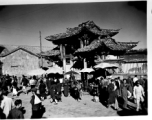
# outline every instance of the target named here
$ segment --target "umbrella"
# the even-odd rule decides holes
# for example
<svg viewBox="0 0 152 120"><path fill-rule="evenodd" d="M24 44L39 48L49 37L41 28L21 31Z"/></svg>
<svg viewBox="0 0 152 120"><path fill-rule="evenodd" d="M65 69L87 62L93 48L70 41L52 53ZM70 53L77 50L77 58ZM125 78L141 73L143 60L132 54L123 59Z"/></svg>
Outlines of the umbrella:
<svg viewBox="0 0 152 120"><path fill-rule="evenodd" d="M27 75L40 75L45 74L45 71L44 70L39 68L40 69L35 69L28 72Z"/></svg>
<svg viewBox="0 0 152 120"><path fill-rule="evenodd" d="M63 74L63 72L62 68L61 68L57 66L52 66L54 67L50 67L45 73L49 74L50 73L54 73L55 74L56 73Z"/></svg>
<svg viewBox="0 0 152 120"><path fill-rule="evenodd" d="M75 75L80 74L76 72L71 70L71 71L65 73L65 75L71 74L69 75L73 74L71 75Z"/></svg>
<svg viewBox="0 0 152 120"><path fill-rule="evenodd" d="M104 63L102 63L99 64L93 67L97 68L108 69L112 68L110 69L118 68L118 66L116 64L103 62ZM106 72L105 70L105 75L107 75Z"/></svg>
<svg viewBox="0 0 152 120"><path fill-rule="evenodd" d="M95 71L91 68L85 68L80 71L80 72L89 73Z"/></svg>
<svg viewBox="0 0 152 120"><path fill-rule="evenodd" d="M101 68L103 69L110 68L117 68L119 67L115 64L109 63L101 63L93 67L97 68Z"/></svg>

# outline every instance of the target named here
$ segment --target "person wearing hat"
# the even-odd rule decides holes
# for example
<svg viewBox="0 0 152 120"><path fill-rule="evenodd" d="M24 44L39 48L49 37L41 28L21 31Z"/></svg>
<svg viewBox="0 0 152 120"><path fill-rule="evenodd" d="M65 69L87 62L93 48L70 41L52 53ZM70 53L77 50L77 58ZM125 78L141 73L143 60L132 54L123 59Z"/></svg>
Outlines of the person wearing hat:
<svg viewBox="0 0 152 120"><path fill-rule="evenodd" d="M145 88L145 85L144 76L141 76L139 80L138 81L143 88Z"/></svg>
<svg viewBox="0 0 152 120"><path fill-rule="evenodd" d="M40 118L40 113L41 105L41 101L39 97L36 93L37 93L37 89L36 88L32 88L31 90L32 92L31 101L30 102L32 106L32 114L31 118Z"/></svg>
<svg viewBox="0 0 152 120"><path fill-rule="evenodd" d="M143 87L140 85L139 81L137 81L133 91L133 95L135 100L136 106L136 111L139 111L140 107L140 103L143 103L144 102L144 98L143 98L145 95Z"/></svg>

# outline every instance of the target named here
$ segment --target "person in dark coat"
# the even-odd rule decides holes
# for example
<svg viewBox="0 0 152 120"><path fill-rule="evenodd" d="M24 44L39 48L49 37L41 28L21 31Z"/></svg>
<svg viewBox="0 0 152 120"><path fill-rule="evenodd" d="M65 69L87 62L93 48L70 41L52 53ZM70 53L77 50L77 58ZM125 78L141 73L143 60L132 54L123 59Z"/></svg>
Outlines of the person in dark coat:
<svg viewBox="0 0 152 120"><path fill-rule="evenodd" d="M83 99L81 98L82 96L82 86L80 82L79 83L78 81L76 86L78 89L79 94L77 95L79 95L78 98L79 100Z"/></svg>
<svg viewBox="0 0 152 120"><path fill-rule="evenodd" d="M101 82L101 87L100 98L101 104L102 102L105 106L107 104L108 96L108 92L107 88L109 83L109 80L107 79L103 79Z"/></svg>
<svg viewBox="0 0 152 120"><path fill-rule="evenodd" d="M40 118L41 116L41 106L42 106L40 98L36 93L37 93L37 89L36 88L32 88L31 90L33 95L32 94L30 102L32 106L32 114L31 118Z"/></svg>
<svg viewBox="0 0 152 120"><path fill-rule="evenodd" d="M29 82L27 78L23 75L22 82L21 81L23 88L23 92L27 94L28 94L27 87Z"/></svg>
<svg viewBox="0 0 152 120"><path fill-rule="evenodd" d="M115 84L117 88L117 95L120 96L121 96L121 94L120 83L119 79L116 78L115 80Z"/></svg>
<svg viewBox="0 0 152 120"><path fill-rule="evenodd" d="M122 88L122 92L123 104L123 108L126 109L127 109L128 98L128 94L127 89L126 79L124 79L124 83Z"/></svg>
<svg viewBox="0 0 152 120"><path fill-rule="evenodd" d="M126 81L129 86L129 88L128 89L132 96L133 94L133 90L134 84L132 78L129 76L127 80L128 81Z"/></svg>
<svg viewBox="0 0 152 120"><path fill-rule="evenodd" d="M49 87L49 92L51 100L51 104L53 102L54 90L55 89L53 83L54 85L54 78L49 78L49 83L48 81Z"/></svg>
<svg viewBox="0 0 152 120"><path fill-rule="evenodd" d="M80 90L79 92L80 87L77 81L74 81L71 89L71 95L74 99L78 101L81 100L80 95Z"/></svg>
<svg viewBox="0 0 152 120"><path fill-rule="evenodd" d="M127 80L126 78L127 85L128 84L130 84L132 87L133 85L134 84L132 79L129 75Z"/></svg>
<svg viewBox="0 0 152 120"><path fill-rule="evenodd" d="M109 82L108 89L107 87L109 98L108 99L108 103L107 107L108 107L115 103L115 99L116 95L114 89L114 81L112 79L110 84Z"/></svg>
<svg viewBox="0 0 152 120"><path fill-rule="evenodd" d="M1 88L6 91L8 90L7 85L8 87L8 82L7 78L3 77L1 85Z"/></svg>
<svg viewBox="0 0 152 120"><path fill-rule="evenodd" d="M114 106L115 110L117 110L118 112L119 108L118 100L121 94L120 92L121 90L120 89L119 80L118 82L116 77L115 79L114 85L115 99L115 105Z"/></svg>
<svg viewBox="0 0 152 120"><path fill-rule="evenodd" d="M63 85L64 89L63 93L65 97L68 97L69 93L69 89L68 80L66 79L65 78L64 83Z"/></svg>
<svg viewBox="0 0 152 120"><path fill-rule="evenodd" d="M61 90L62 86L58 79L57 78L56 89L55 87L56 91L55 89L56 92L55 93L57 101L60 102L62 101L61 96L62 95Z"/></svg>
<svg viewBox="0 0 152 120"><path fill-rule="evenodd" d="M93 100L94 102L98 102L98 85L96 84L94 84L93 89Z"/></svg>
<svg viewBox="0 0 152 120"><path fill-rule="evenodd" d="M8 116L8 119L24 119L24 117L22 111L20 109L22 106L22 101L19 99L15 101L15 108L13 108L10 112Z"/></svg>
<svg viewBox="0 0 152 120"><path fill-rule="evenodd" d="M12 85L13 91L13 96L18 96L18 89L17 84L17 80L13 79Z"/></svg>
<svg viewBox="0 0 152 120"><path fill-rule="evenodd" d="M50 80L48 75L46 78L46 85L48 93L49 96L50 93Z"/></svg>
<svg viewBox="0 0 152 120"><path fill-rule="evenodd" d="M0 107L0 119L6 119L6 115L4 114L2 109Z"/></svg>
<svg viewBox="0 0 152 120"><path fill-rule="evenodd" d="M40 81L39 90L41 98L41 100L44 100L46 97L46 92L45 94L46 90L46 86L43 81L43 80Z"/></svg>
<svg viewBox="0 0 152 120"><path fill-rule="evenodd" d="M11 92L11 88L12 86L11 82L12 78L11 79L9 75L6 79L6 83L8 92Z"/></svg>
<svg viewBox="0 0 152 120"><path fill-rule="evenodd" d="M52 84L50 88L51 97L52 99L51 103L55 102L55 104L58 104L57 97L58 97L57 92L57 79L54 79L52 82Z"/></svg>

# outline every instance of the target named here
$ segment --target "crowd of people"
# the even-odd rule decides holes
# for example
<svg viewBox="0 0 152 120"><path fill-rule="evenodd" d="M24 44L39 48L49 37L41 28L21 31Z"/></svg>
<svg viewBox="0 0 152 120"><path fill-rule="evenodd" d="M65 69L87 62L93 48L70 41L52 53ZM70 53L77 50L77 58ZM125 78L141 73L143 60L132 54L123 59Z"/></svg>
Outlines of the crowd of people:
<svg viewBox="0 0 152 120"><path fill-rule="evenodd" d="M129 109L128 106L128 101L133 101L136 105L136 111L143 110L145 110L147 107L147 92L148 94L147 85L147 81L146 77L142 76L141 75L139 79L136 74L133 78L129 77L125 79L120 79L120 77L113 78L109 77L108 77L105 79L102 77L96 80L92 83L90 83L90 87L89 90L92 95L93 95L93 100L96 101L94 102L99 101L108 107L113 106L114 109L119 110L120 107L124 109Z"/></svg>
<svg viewBox="0 0 152 120"><path fill-rule="evenodd" d="M23 93L27 96L30 91L32 94L30 102L32 106L32 114L31 118L41 118L42 116L42 114L45 110L44 105L43 107L41 103L48 97L46 96L50 96L50 102L55 104L56 105L59 103L57 102L62 102L62 94L66 97L71 96L78 101L81 100L81 97L79 93L81 93L81 86L79 82L75 80L72 80L75 77L73 76L70 77L71 80L66 79L64 79L64 84L63 81L63 76L62 76L58 74L48 74L50 75L40 76L41 77L36 76L32 76L28 77L23 75L22 77L18 78L16 76L12 76L6 75L1 76L0 81L0 106L1 104L0 110L3 115L1 113L0 117L5 118L23 118L23 116L25 116L20 114L20 108L22 107L22 101L19 99L17 98L19 97L21 93ZM10 115L8 113L13 114L12 112L15 112L14 116ZM11 94L12 99L6 95ZM14 103L12 98L15 98L16 100ZM9 102L5 104L4 103L4 102ZM19 112L17 115L16 113L17 112ZM15 108L15 110L11 110Z"/></svg>
<svg viewBox="0 0 152 120"><path fill-rule="evenodd" d="M17 97L19 97L21 93L28 95L30 91L32 94L30 102L32 107L32 114L31 118L41 118L45 110L44 106L42 105L42 101L43 101L49 97L50 101L50 103L54 103L57 106L58 102L62 102L62 96L63 94L65 98L70 96L74 98L75 100L79 101L83 98L82 97L84 90L84 86L81 80L76 80L74 76L75 75L71 75L69 79L67 78L62 79L64 77L58 74L49 74L47 75L39 77L37 76L32 76L28 77L23 75L24 76L17 78L19 77L14 76L4 75L0 77L0 118L11 118L15 119L19 118L23 119L24 117L24 111L22 105L22 100ZM87 88L87 92L91 95L93 96L93 101L96 102L100 102L104 105L108 107L113 106L117 111L121 108L126 109L128 109L128 101L134 100L133 101L136 105L136 111L147 108L147 92L148 94L147 85L147 81L146 77L142 76L138 79L136 75L134 78L129 77L126 79L120 79L120 77L113 78L110 76L105 78L102 77L94 79L93 81L88 84ZM7 95L11 93L12 97L8 97ZM15 97L15 101L12 100L14 99L11 99Z"/></svg>

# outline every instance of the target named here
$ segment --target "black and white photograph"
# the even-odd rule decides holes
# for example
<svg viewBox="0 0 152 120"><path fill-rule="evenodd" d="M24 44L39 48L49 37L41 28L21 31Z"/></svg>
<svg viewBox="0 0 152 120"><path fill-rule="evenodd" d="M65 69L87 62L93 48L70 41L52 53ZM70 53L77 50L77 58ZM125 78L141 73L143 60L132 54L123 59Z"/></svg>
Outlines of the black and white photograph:
<svg viewBox="0 0 152 120"><path fill-rule="evenodd" d="M101 1L95 2L84 2L54 3L16 4L4 4L0 1L0 119L41 119L64 118L100 117L104 117L141 116L149 116L148 88L148 62L147 31L147 12L148 1Z"/></svg>

